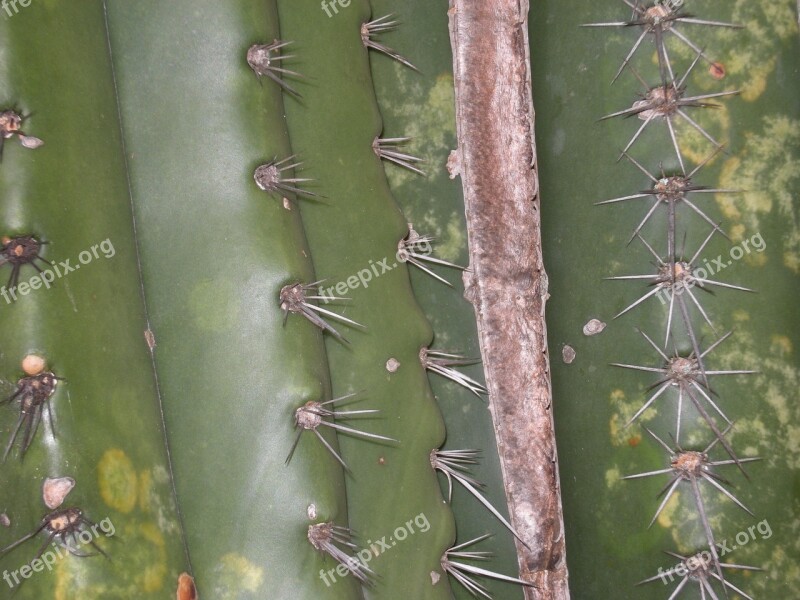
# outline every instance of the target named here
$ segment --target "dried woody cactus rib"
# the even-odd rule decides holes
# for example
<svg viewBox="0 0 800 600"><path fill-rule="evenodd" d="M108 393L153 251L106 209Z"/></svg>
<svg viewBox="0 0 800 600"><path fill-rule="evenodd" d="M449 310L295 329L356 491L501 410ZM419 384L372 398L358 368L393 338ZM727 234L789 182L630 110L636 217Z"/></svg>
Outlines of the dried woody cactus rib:
<svg viewBox="0 0 800 600"><path fill-rule="evenodd" d="M468 0L451 0L448 11L455 86L457 137L466 210L471 270L465 275L467 299L474 304L492 414L506 488L511 523L529 548L517 543L521 579L533 585L524 589L527 600L563 600L569 597L557 457L554 432L544 307L547 297L547 279L542 261L537 171L533 134L533 110L527 25L528 1L500 0L491 3Z"/></svg>

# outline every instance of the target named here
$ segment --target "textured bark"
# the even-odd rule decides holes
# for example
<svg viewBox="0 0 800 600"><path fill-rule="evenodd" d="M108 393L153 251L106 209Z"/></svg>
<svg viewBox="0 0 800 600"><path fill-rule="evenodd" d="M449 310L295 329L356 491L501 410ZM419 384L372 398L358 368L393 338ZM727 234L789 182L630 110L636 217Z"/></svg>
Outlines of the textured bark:
<svg viewBox="0 0 800 600"><path fill-rule="evenodd" d="M466 203L471 270L465 275L466 296L475 308L490 400L512 524L531 548L517 544L521 577L537 587L526 589L526 599L569 599L562 511L552 410L552 398L544 314L548 286L542 258L539 204L527 22L528 0L450 0L450 31L454 60L458 145L455 168L460 171Z"/></svg>

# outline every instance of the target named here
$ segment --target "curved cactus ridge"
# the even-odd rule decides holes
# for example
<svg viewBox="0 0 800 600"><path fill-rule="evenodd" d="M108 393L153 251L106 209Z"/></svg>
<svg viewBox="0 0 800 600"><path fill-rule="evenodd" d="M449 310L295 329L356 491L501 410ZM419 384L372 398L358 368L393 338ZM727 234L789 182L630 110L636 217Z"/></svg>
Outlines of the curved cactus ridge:
<svg viewBox="0 0 800 600"><path fill-rule="evenodd" d="M0 596L19 600L59 598L163 598L173 596L178 576L188 568L174 496L152 363L146 340L147 324L141 290L111 65L108 54L102 3L56 1L28 5L0 23L0 127L6 127L0 175L0 227L2 238L0 319L2 396L0 426L4 456L0 470ZM6 111L25 118L16 125Z"/></svg>
<svg viewBox="0 0 800 600"><path fill-rule="evenodd" d="M174 467L177 493L187 533L186 539L200 598L361 598L360 586L355 577L336 575L336 568L352 553L346 508L343 466L337 461L338 446L330 412L375 408L373 400L333 404L321 330L301 309L314 304L303 286L315 281L297 206L304 202L325 202L306 193L328 193L302 173L287 136L280 80L294 69L286 54L301 53L301 44L287 46L279 31L275 2L191 0L130 2L113 0L108 3L111 44L117 77L146 295L157 346L155 352ZM360 429L383 433L382 420L374 420ZM285 77L291 88L303 93L302 79ZM367 578L369 572L353 567L352 574ZM267 46L266 57L252 48Z"/></svg>
<svg viewBox="0 0 800 600"><path fill-rule="evenodd" d="M395 444L368 444L340 435L341 454L353 473L347 480L350 522L362 542L375 551L368 565L377 575L375 585L364 592L368 598L425 600L451 597L450 586L441 565L442 556L455 539L452 513L444 501L428 455L444 441L444 426L419 358L420 349L430 345L433 332L413 297L404 255L397 250L410 231L388 188L384 167L373 145L382 132L382 125L370 74L370 55L362 37L367 22L392 22L373 12L366 0L356 0L328 15L315 0L279 2L282 35L298 41L296 68L306 75L309 83L298 86L302 102L287 102L287 116L294 148L308 160L310 175L317 179L328 200L324 205L302 205L301 210L317 272L326 275L325 294L350 297L345 316L365 325L365 330L348 330L349 346L332 339L327 340L334 392L337 396L363 389L371 408L381 409L373 429L399 441ZM390 32L373 30L371 39L414 62L409 50L391 45Z"/></svg>
<svg viewBox="0 0 800 600"><path fill-rule="evenodd" d="M448 32L447 3L422 0L406 0L401 7L391 0L371 0L374 15L394 13L401 24L387 39L394 48L413 49L413 62L420 70L416 74L387 56L371 56L371 69L384 126L383 135L390 138L406 136L410 138L402 151L422 159L418 164L425 173L424 177L394 165L385 166L390 187L408 221L434 239L433 255L461 266L468 263L464 201L457 166L450 158L457 145L453 88L453 63ZM447 427L447 439L442 451L460 453L466 448L480 449L479 456L472 453L467 476L483 485L477 490L504 518L508 516L502 471L498 458L494 427L484 399L478 400L470 389L438 374L432 374L428 376ZM448 288L426 273L413 269L411 275L413 290L434 330L434 346L472 357L480 356L473 306L463 298L462 272L451 269L438 270L454 287ZM458 483L451 488L444 477L442 483L455 516L459 543L492 533L479 548L492 552L477 565L495 573L516 574L518 566L513 537L478 497ZM479 581L493 597L511 600L524 597L520 585L480 576ZM476 381L483 381L482 364L469 364L455 369ZM475 597L463 585L453 585L454 597L464 600Z"/></svg>

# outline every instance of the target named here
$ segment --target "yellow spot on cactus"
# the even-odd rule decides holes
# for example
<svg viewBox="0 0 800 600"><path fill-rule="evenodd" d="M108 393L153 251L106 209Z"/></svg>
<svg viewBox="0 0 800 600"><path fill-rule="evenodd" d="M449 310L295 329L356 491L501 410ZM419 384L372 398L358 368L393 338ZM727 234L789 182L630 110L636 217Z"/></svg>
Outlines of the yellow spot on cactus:
<svg viewBox="0 0 800 600"><path fill-rule="evenodd" d="M783 258L783 264L788 268L795 273L800 273L800 253L792 251L785 251Z"/></svg>
<svg viewBox="0 0 800 600"><path fill-rule="evenodd" d="M626 396L623 390L619 389L616 389L611 392L610 398L612 402L619 402L625 400Z"/></svg>
<svg viewBox="0 0 800 600"><path fill-rule="evenodd" d="M151 549L147 556L157 559L142 570L142 589L146 592L156 592L162 589L167 571L167 558L165 548L165 542L162 534L155 524L147 522L139 526L139 533L149 542L150 542L156 551L154 554Z"/></svg>
<svg viewBox="0 0 800 600"><path fill-rule="evenodd" d="M783 356L791 353L793 348L791 341L787 336L776 334L771 337L771 350L773 353L777 353Z"/></svg>
<svg viewBox="0 0 800 600"><path fill-rule="evenodd" d="M622 480L622 476L620 471L618 467L614 467L607 470L605 474L605 482L608 489L610 490L616 487Z"/></svg>
<svg viewBox="0 0 800 600"><path fill-rule="evenodd" d="M125 452L120 449L109 449L102 457L98 466L98 481L101 497L108 506L122 513L129 513L135 508L138 495L138 478L132 462Z"/></svg>
<svg viewBox="0 0 800 600"><path fill-rule="evenodd" d="M68 600L74 597L74 587L73 583L74 577L72 571L64 566L64 558L57 560L54 571L56 580L54 590L54 596L55 600Z"/></svg>
<svg viewBox="0 0 800 600"><path fill-rule="evenodd" d="M151 496L153 483L151 473L147 470L140 471L139 480L139 501L138 501L140 510L144 512L149 512L151 508Z"/></svg>
<svg viewBox="0 0 800 600"><path fill-rule="evenodd" d="M746 229L743 224L736 224L729 229L729 235L732 241L736 243L741 242L744 236Z"/></svg>
<svg viewBox="0 0 800 600"><path fill-rule="evenodd" d="M391 80L392 90L386 89L378 81L378 92L384 112L404 119L407 124L403 134L414 140L404 148L410 153L424 159L425 163L422 169L438 176L447 176L445 166L449 153L455 142L455 116L454 87L452 75L448 73L439 74L431 88L421 84L418 78L406 68L398 69L395 65L395 71ZM413 183L421 180L420 176L404 168L386 167L386 173L393 191L403 185Z"/></svg>
<svg viewBox="0 0 800 600"><path fill-rule="evenodd" d="M675 514L679 508L680 491L676 489L660 514L656 521L663 528L668 529L672 527L675 521Z"/></svg>
<svg viewBox="0 0 800 600"><path fill-rule="evenodd" d="M800 183L800 120L779 115L764 117L761 131L748 133L742 150L723 164L719 183L720 187L743 190L741 194L715 196L719 207L728 219L742 222L749 231L760 232L762 215L775 212L785 225L785 232L781 240L770 240L770 245L784 245L779 249L775 248L775 253L782 256L784 265L794 271L800 272L800 212L795 201L797 187ZM754 264L764 264L766 259L763 253L751 254Z"/></svg>
<svg viewBox="0 0 800 600"><path fill-rule="evenodd" d="M256 565L240 554L230 553L221 557L220 561L215 569L217 582L214 592L213 597L222 600L231 600L241 597L243 592L257 592L262 586L264 582L264 572L262 568Z"/></svg>
<svg viewBox="0 0 800 600"><path fill-rule="evenodd" d="M436 246L436 253L438 257L451 262L457 261L466 244L466 239L463 227L461 221L456 214L448 222L446 228L446 232L439 243Z"/></svg>
<svg viewBox="0 0 800 600"><path fill-rule="evenodd" d="M750 316L747 311L740 309L735 309L732 315L734 320L738 323L743 323L750 320Z"/></svg>

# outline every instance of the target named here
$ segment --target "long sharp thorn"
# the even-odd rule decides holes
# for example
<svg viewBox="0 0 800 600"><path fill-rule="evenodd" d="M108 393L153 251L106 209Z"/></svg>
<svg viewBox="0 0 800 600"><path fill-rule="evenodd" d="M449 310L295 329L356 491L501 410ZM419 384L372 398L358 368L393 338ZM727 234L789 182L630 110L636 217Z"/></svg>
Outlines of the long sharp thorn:
<svg viewBox="0 0 800 600"><path fill-rule="evenodd" d="M645 412L664 391L669 388L671 384L667 382L660 387L657 392L653 394L650 398L636 413L625 425L626 429L628 427Z"/></svg>
<svg viewBox="0 0 800 600"><path fill-rule="evenodd" d="M670 484L666 493L655 514L648 525L648 529L651 528L656 521L677 488L681 481L681 479L676 477Z"/></svg>
<svg viewBox="0 0 800 600"><path fill-rule="evenodd" d="M708 520L702 499L697 479L692 477L690 481L700 520L703 526L707 540L714 562L714 566L721 581L724 581L722 570L713 533Z"/></svg>
<svg viewBox="0 0 800 600"><path fill-rule="evenodd" d="M755 518L755 514L740 501L731 493L726 489L712 477L707 475L703 475L704 479L716 488L727 497L746 512Z"/></svg>
<svg viewBox="0 0 800 600"><path fill-rule="evenodd" d="M676 154L682 173L685 174L685 166L683 160L672 121L672 118L668 116L666 119L668 129L673 146L676 152Z"/></svg>

